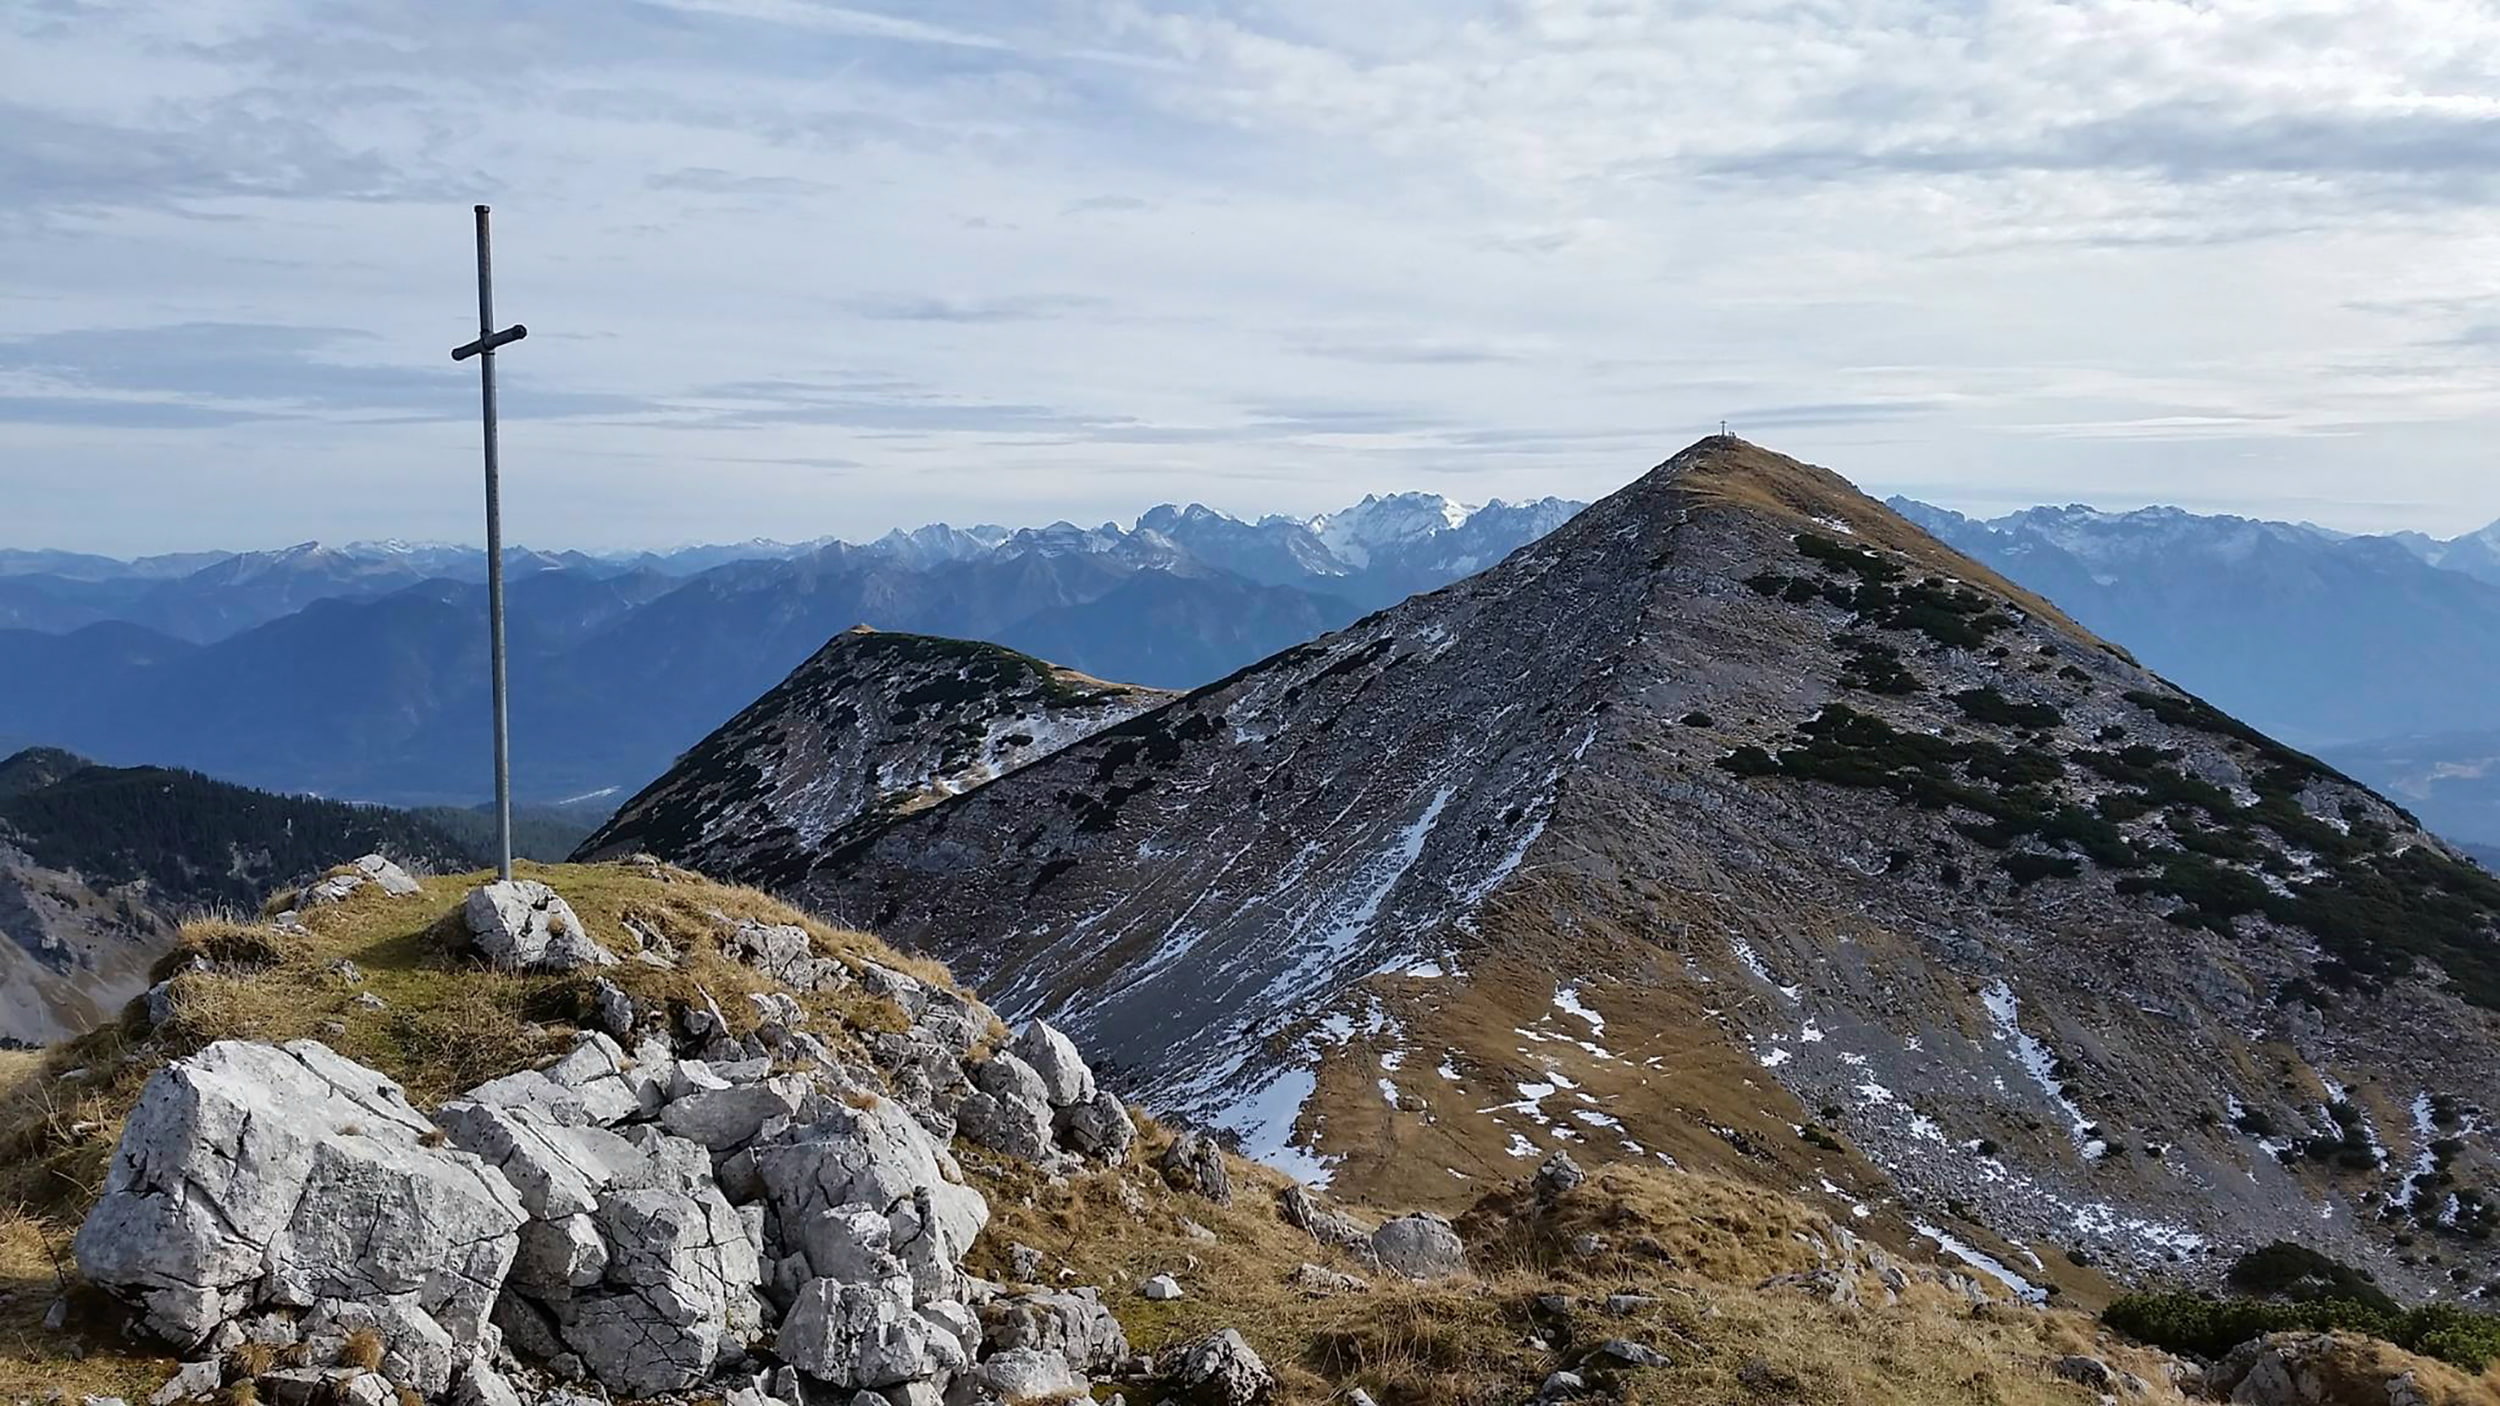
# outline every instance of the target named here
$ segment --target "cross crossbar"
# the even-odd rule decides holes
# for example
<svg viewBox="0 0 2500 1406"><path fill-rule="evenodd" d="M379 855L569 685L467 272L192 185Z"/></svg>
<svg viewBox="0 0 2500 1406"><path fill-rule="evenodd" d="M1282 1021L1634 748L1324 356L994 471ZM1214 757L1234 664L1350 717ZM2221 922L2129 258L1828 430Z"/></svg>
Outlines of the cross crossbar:
<svg viewBox="0 0 2500 1406"><path fill-rule="evenodd" d="M463 361L485 352L491 352L505 345L524 339L528 333L525 325L516 324L508 328L463 345L453 350L451 355L454 362Z"/></svg>

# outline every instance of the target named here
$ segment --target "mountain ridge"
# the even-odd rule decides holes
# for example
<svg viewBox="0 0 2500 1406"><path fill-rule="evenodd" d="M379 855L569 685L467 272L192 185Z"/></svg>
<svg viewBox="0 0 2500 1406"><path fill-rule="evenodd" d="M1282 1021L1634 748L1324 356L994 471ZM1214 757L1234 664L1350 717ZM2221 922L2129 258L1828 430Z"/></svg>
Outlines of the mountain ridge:
<svg viewBox="0 0 2500 1406"><path fill-rule="evenodd" d="M1823 1183L1877 1215L1945 1217L2052 1279L2064 1253L2139 1267L2204 1264L2224 1246L2313 1233L2324 1205L2337 1246L2408 1282L2371 1200L2432 1137L2407 1130L2406 1097L2495 1097L2490 923L2500 889L2378 797L2145 673L2121 650L1822 471L1733 440L1705 440L1495 568L1286 652L825 856L796 894L961 964L1007 1009L1064 1019L1160 1106L1216 1119L1298 1172L1424 1199L1556 1146ZM2285 1169L2242 1108L2331 1151ZM2366 1173L2332 1170L2337 1119L2384 1148ZM2286 1059L2309 1105L2245 1061ZM2441 1175L2489 1175L2478 1146Z"/></svg>
<svg viewBox="0 0 2500 1406"><path fill-rule="evenodd" d="M2007 575L2053 596L2096 627L2126 640L2153 666L2241 717L2320 752L2406 802L2452 838L2500 844L2500 735L2491 733L2487 700L2500 686L2500 583L2431 560L2402 538L2341 536L2308 526L2150 509L2121 514L2070 507L2030 509L1983 522L1897 497L1889 504Z"/></svg>

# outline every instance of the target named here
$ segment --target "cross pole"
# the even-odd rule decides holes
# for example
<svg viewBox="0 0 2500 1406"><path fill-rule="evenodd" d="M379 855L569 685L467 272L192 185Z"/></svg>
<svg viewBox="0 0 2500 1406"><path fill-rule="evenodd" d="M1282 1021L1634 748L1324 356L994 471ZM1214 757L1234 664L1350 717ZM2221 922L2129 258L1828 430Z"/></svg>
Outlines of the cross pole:
<svg viewBox="0 0 2500 1406"><path fill-rule="evenodd" d="M474 206L480 336L450 353L455 363L475 356L480 362L487 541L487 574L491 641L490 654L499 880L513 879L507 685L495 366L495 349L526 337L527 328L519 323L498 332L494 326L488 205Z"/></svg>

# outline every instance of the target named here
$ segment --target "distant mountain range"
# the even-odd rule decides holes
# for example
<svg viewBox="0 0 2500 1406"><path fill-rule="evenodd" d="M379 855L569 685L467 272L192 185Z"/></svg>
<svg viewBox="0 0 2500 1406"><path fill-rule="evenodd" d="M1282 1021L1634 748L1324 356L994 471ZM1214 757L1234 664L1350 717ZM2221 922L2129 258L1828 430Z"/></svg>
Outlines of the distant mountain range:
<svg viewBox="0 0 2500 1406"><path fill-rule="evenodd" d="M1555 499L1469 509L1437 495L1401 493L1312 518L1239 519L1198 505L1156 507L1129 527L928 525L863 543L754 541L630 555L517 550L510 553L517 784L527 800L570 803L591 823L668 767L678 755L850 625L994 641L1096 676L1160 687L1191 688L1404 598L1475 573L1569 519L1580 505ZM0 646L0 747L59 744L119 762L177 764L260 786L409 804L472 804L486 794L482 555L476 548L387 542L119 560L54 552L0 551ZM1898 498L1891 507L2129 647L2146 663L2270 731L2331 758L2458 839L2500 846L2500 730L2488 701L2500 695L2500 525L2444 541L2417 534L2357 538L2318 527L2154 508L2124 513L2046 506L1985 520Z"/></svg>
<svg viewBox="0 0 2500 1406"><path fill-rule="evenodd" d="M2500 845L2500 544L2500 525L2444 542L2421 536L2351 537L2316 527L2154 508L2115 514L2076 506L2034 508L1984 521L1897 497L1889 505L1955 547L2054 601L2088 627L2127 645L2144 663L2267 731L2323 755L2413 809L2435 829L2458 839Z"/></svg>
<svg viewBox="0 0 2500 1406"><path fill-rule="evenodd" d="M1566 521L1581 505L1556 499L1466 508L1436 494L1379 496L1319 518L1245 521L1198 506L1156 508L1131 527L925 527L863 544L758 542L625 557L515 551L508 560L516 788L527 800L613 806L838 633L856 624L996 641L1092 674L1153 686L1192 687L1393 602L1475 572ZM468 804L487 794L483 554L472 549L388 543L121 561L48 552L0 552L0 674L0 746L59 745L112 761L186 766L250 785L407 805Z"/></svg>

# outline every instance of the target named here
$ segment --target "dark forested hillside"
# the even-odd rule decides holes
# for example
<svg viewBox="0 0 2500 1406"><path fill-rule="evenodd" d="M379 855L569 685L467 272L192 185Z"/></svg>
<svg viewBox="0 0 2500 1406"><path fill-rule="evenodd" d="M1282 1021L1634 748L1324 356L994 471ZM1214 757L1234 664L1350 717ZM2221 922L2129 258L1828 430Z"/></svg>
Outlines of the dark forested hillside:
<svg viewBox="0 0 2500 1406"><path fill-rule="evenodd" d="M359 854L378 851L407 862L435 868L467 868L474 860L472 848L437 824L404 812L313 798L274 795L173 768L64 765L66 753L33 751L0 763L0 837L46 868L75 872L98 886L145 880L158 898L180 904L254 906L273 888Z"/></svg>

